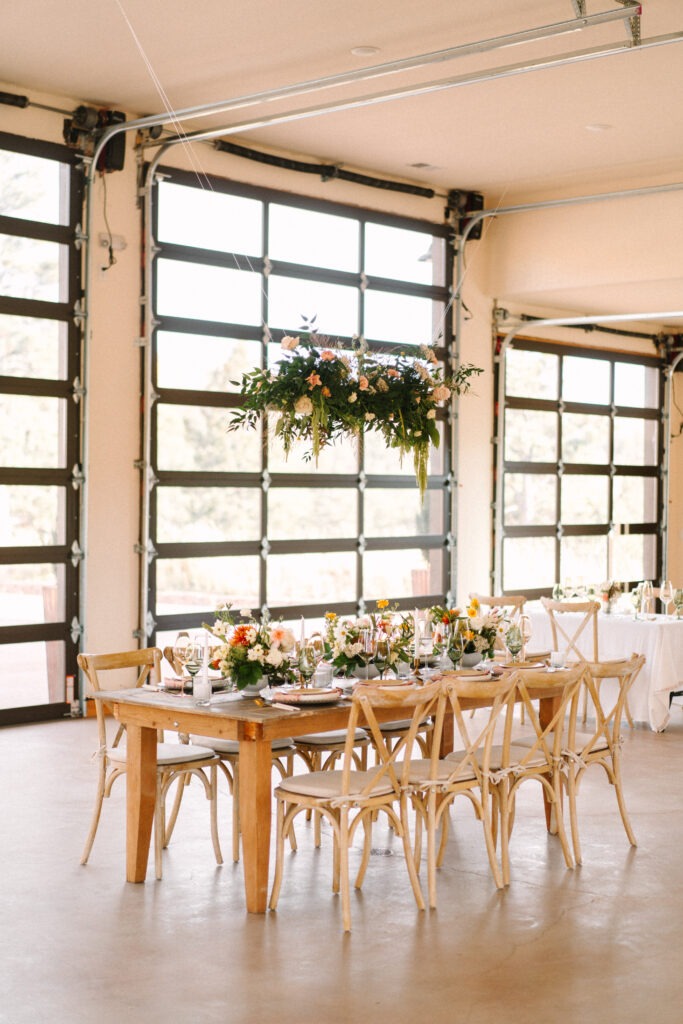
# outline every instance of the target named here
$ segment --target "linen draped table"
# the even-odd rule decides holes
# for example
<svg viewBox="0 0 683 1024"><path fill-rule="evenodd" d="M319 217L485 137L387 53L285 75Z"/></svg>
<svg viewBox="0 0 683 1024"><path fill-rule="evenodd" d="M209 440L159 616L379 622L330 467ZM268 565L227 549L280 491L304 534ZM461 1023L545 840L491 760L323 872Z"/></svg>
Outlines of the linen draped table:
<svg viewBox="0 0 683 1024"><path fill-rule="evenodd" d="M645 654L646 662L630 691L628 701L633 721L648 723L653 731L664 731L669 721L669 696L672 691L683 690L683 620L676 621L659 614L651 619L634 619L633 615L616 613L607 614L601 611L598 615L599 656L601 660L628 658L632 653ZM543 608L528 604L524 609L532 621L532 638L528 647L552 649L553 644L549 615ZM577 646L588 659L592 659L592 629L588 625L581 636ZM570 635L582 619L581 613L566 613L561 620ZM609 697L613 682L607 680L601 684Z"/></svg>

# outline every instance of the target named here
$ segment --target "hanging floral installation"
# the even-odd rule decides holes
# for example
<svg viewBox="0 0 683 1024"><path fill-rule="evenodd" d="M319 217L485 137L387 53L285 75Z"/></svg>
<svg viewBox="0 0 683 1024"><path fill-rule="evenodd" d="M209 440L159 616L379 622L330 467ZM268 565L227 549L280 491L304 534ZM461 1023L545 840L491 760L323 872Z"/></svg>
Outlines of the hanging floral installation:
<svg viewBox="0 0 683 1024"><path fill-rule="evenodd" d="M359 436L367 430L381 433L387 448L398 449L401 459L409 453L413 459L416 478L422 498L426 489L430 447L438 447L440 439L436 421L437 409L454 396L469 391L471 378L484 371L470 364L461 364L453 374L445 375L431 348L422 345L416 353L394 355L368 352L365 343L356 339L350 352L316 333L313 317L306 325L310 332L307 337L285 335L281 342L282 358L273 369L255 369L243 375L241 382L232 382L246 399L243 406L233 412L228 430L257 427L262 414L269 412L279 413L274 433L281 438L286 456L296 440L310 441L311 449L304 457L317 459L322 449L342 436Z"/></svg>

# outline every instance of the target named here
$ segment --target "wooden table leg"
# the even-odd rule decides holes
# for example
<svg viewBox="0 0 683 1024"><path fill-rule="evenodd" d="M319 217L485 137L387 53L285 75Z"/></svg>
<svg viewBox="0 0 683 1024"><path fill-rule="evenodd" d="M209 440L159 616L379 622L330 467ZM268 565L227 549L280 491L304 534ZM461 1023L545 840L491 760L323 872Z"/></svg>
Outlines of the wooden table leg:
<svg viewBox="0 0 683 1024"><path fill-rule="evenodd" d="M540 726L544 729L552 722L553 718L557 711L561 702L561 697L557 696L555 697L546 697L539 700L539 720ZM547 831L552 834L557 834L557 824L555 818L553 806L548 799L545 787L541 787L543 795L545 816ZM565 722L559 722L558 727L563 728Z"/></svg>
<svg viewBox="0 0 683 1024"><path fill-rule="evenodd" d="M149 850L154 817L156 794L156 755L157 737L154 729L128 725L126 732L127 740L127 829L126 852L126 877L128 882L144 882L146 876Z"/></svg>
<svg viewBox="0 0 683 1024"><path fill-rule="evenodd" d="M267 906L272 793L271 788L271 773L272 763L270 742L262 740L242 740L239 749L239 791L242 845L242 859L244 874L247 911L253 913L265 913Z"/></svg>

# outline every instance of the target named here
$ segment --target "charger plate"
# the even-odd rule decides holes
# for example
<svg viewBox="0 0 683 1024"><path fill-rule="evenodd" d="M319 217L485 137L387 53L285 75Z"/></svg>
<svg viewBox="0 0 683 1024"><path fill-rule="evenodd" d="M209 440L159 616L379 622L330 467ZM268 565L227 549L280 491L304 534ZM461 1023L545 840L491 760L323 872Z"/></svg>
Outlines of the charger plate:
<svg viewBox="0 0 683 1024"><path fill-rule="evenodd" d="M327 689L317 688L274 689L271 694L272 700L279 703L303 705L314 704L325 704L337 702L342 695L341 689L335 687Z"/></svg>

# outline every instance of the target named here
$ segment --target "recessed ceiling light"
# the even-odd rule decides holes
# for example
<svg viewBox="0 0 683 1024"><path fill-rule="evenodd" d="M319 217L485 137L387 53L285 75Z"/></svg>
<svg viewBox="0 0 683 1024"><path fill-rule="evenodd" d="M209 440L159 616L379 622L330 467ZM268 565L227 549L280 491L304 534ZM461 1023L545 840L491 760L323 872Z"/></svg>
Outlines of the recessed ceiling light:
<svg viewBox="0 0 683 1024"><path fill-rule="evenodd" d="M595 123L593 124L589 124L585 126L586 130L596 133L605 132L610 130L613 126L607 123Z"/></svg>
<svg viewBox="0 0 683 1024"><path fill-rule="evenodd" d="M353 47L350 51L352 55L359 57L367 57L372 56L380 52L380 47L369 45L360 45Z"/></svg>

